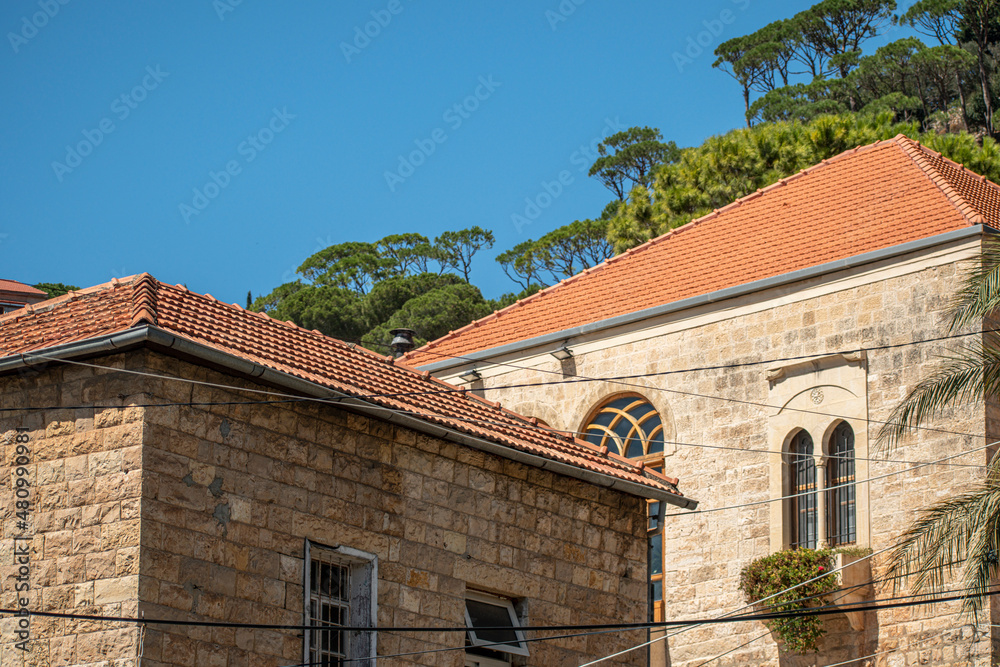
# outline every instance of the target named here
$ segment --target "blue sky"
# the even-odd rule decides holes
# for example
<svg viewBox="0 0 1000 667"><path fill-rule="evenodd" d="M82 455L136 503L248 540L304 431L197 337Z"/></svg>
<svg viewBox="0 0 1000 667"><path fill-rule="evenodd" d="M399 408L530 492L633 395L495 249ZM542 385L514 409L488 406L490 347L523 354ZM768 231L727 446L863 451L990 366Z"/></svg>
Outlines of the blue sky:
<svg viewBox="0 0 1000 667"><path fill-rule="evenodd" d="M0 101L4 122L0 126L0 278L91 285L140 272L239 304L288 280L302 260L325 245L413 231L432 237L442 231L478 225L495 231L497 245L475 261L472 279L489 298L516 289L492 259L497 253L577 219L596 217L612 195L586 174L591 147L612 128L649 124L683 147L745 123L737 84L711 65L716 44L808 7L810 2L743 0L684 2L573 0L447 3L413 0L261 2L257 0L104 0L6 0L0 7ZM544 203L529 224L515 224L530 203Z"/></svg>

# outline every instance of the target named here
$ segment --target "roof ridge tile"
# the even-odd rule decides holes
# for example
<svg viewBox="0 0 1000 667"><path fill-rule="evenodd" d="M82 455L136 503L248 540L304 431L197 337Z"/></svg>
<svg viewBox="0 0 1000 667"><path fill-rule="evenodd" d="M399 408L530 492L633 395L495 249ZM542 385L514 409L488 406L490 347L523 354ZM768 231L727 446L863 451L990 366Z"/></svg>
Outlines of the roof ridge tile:
<svg viewBox="0 0 1000 667"><path fill-rule="evenodd" d="M955 190L950 179L926 159L928 154L956 169L960 168L964 174L964 166L943 156L943 154L924 146L918 141L912 140L904 135L898 135L896 143L914 163L942 193L966 220L971 225L986 224L981 212L969 201ZM989 181L983 175L984 183Z"/></svg>
<svg viewBox="0 0 1000 667"><path fill-rule="evenodd" d="M132 284L130 329L144 323L157 326L157 311L159 284L149 273L142 273Z"/></svg>

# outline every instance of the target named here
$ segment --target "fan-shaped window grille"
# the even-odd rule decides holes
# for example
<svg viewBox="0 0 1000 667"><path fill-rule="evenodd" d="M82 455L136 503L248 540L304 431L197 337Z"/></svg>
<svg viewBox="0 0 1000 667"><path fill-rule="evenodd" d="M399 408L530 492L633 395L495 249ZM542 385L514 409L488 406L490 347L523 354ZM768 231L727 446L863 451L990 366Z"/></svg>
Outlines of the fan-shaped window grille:
<svg viewBox="0 0 1000 667"><path fill-rule="evenodd" d="M664 448L663 425L660 417L653 406L644 398L632 395L613 399L598 410L585 428L587 440L597 446L607 446L609 450L630 458L663 453Z"/></svg>

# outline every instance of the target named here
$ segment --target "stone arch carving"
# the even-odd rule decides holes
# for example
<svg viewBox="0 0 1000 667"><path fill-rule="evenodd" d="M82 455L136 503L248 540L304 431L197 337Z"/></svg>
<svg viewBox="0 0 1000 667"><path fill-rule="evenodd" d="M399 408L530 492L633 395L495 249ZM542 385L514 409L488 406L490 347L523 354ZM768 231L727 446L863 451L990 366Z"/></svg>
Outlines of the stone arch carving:
<svg viewBox="0 0 1000 667"><path fill-rule="evenodd" d="M569 430L569 426L563 425L558 413L550 404L537 400L528 400L503 406L522 415L536 418L550 428L558 430Z"/></svg>

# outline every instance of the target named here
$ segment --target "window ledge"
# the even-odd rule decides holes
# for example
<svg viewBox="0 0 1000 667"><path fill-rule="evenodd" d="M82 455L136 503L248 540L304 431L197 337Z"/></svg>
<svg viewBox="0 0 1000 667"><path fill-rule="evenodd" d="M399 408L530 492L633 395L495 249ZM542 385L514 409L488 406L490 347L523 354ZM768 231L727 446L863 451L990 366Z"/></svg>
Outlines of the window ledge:
<svg viewBox="0 0 1000 667"><path fill-rule="evenodd" d="M838 604L849 605L855 605L870 601L873 596L871 565L871 556L860 556L841 553L834 553L834 567L839 569L839 574L841 589L847 592L838 600ZM864 629L864 611L849 611L844 612L852 629L859 632Z"/></svg>

